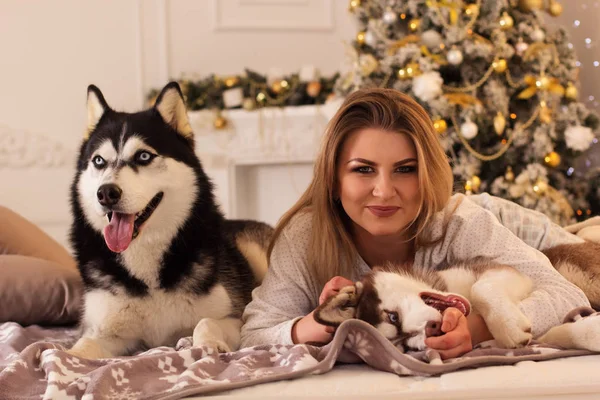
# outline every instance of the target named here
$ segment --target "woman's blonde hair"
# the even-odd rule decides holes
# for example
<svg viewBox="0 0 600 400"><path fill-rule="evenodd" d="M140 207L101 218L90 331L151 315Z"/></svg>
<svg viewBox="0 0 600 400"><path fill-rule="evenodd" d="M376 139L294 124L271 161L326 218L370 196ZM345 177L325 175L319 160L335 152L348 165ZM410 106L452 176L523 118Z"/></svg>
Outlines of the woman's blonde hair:
<svg viewBox="0 0 600 400"><path fill-rule="evenodd" d="M416 149L418 165L418 176L421 204L417 215L408 228L417 246L432 242L429 238L424 238L424 229L433 216L444 208L452 195L453 185L453 177L451 167L434 128L431 119L423 107L410 97L396 90L383 88L366 88L354 92L347 97L327 126L315 163L312 182L293 207L284 214L277 224L268 252L269 260L274 245L281 232L297 214L309 211L312 215L312 232L310 241L308 259L309 269L318 282L324 284L335 275L350 277L357 259L357 252L351 236L349 220L342 207L336 200L337 185L336 174L338 160L343 144L351 133L367 128L373 128L407 134L412 140Z"/></svg>

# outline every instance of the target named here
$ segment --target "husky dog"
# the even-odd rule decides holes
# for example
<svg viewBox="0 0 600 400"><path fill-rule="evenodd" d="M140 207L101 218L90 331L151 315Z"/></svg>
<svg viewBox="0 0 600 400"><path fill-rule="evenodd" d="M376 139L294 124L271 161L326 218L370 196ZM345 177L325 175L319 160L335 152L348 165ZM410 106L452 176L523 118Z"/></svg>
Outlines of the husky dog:
<svg viewBox="0 0 600 400"><path fill-rule="evenodd" d="M251 298L251 292L261 281L266 269L266 251L272 230L270 226L256 221L226 220L215 202L212 185L194 151L194 138L179 85L172 81L162 89L153 107L134 114L111 110L97 86L89 85L87 93L87 128L77 162L77 170L71 188L71 207L73 215L70 238L86 289L81 324L82 336L70 350L72 354L87 358L104 358L131 354L135 351L164 345L173 346L180 337L193 335L194 346L210 346L221 352L236 350L239 346L242 311Z"/></svg>
<svg viewBox="0 0 600 400"><path fill-rule="evenodd" d="M346 319L355 318L363 320L374 326L393 343L406 349L424 350L426 337L441 335L442 312L454 306L467 316L472 312L480 314L498 345L505 348L515 348L527 345L532 340L531 323L518 307L518 302L530 295L533 288L531 280L513 268L481 259L476 259L438 271L422 271L396 266L376 267L360 281L341 290L318 307L314 315L316 321L325 325L337 327ZM600 306L600 286L593 278L600 273L600 243L581 243L556 246L544 252L558 271L583 290L594 307ZM552 328L536 340L564 348L600 351L600 316L563 324Z"/></svg>

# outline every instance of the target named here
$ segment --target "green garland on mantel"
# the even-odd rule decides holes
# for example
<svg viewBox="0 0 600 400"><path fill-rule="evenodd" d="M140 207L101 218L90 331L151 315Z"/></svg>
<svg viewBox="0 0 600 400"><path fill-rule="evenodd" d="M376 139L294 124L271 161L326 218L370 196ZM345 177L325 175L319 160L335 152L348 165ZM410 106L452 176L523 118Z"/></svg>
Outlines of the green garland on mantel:
<svg viewBox="0 0 600 400"><path fill-rule="evenodd" d="M340 74L336 73L330 77L321 77L306 81L300 79L300 73L284 75L269 82L267 76L245 68L245 73L240 75L220 76L214 74L198 79L178 79L185 99L187 108L191 111L207 109L217 111L221 110L243 108L247 110L264 107L277 107L324 104L329 97L333 95L335 83ZM153 105L161 89L152 89L147 96L148 105Z"/></svg>

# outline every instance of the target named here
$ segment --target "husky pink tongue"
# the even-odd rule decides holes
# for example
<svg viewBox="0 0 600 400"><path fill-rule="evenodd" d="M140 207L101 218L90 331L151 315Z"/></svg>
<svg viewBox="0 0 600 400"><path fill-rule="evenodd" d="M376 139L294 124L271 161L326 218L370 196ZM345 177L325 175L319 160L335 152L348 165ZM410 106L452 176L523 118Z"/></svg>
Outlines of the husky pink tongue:
<svg viewBox="0 0 600 400"><path fill-rule="evenodd" d="M135 214L123 214L114 212L109 224L104 229L104 237L107 245L111 251L118 253L122 252L127 249L132 240L134 226Z"/></svg>

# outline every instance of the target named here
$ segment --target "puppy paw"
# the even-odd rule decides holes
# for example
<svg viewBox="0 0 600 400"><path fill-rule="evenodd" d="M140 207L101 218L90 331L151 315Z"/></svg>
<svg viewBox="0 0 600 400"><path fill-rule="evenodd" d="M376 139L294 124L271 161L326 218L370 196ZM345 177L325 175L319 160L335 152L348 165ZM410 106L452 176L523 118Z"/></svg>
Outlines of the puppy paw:
<svg viewBox="0 0 600 400"><path fill-rule="evenodd" d="M75 344L72 348L66 351L70 355L78 358L92 360L106 358L112 358L114 355L102 347L99 343L94 340L90 338L80 338Z"/></svg>
<svg viewBox="0 0 600 400"><path fill-rule="evenodd" d="M490 332L499 346L505 348L518 348L526 346L532 341L531 324L530 320L520 311L516 305L512 305L492 310L484 319Z"/></svg>
<svg viewBox="0 0 600 400"><path fill-rule="evenodd" d="M211 348L215 350L219 353L226 353L232 351L229 345L228 345L223 341L217 339L211 338L196 338L194 335L193 340L193 347L206 347Z"/></svg>

